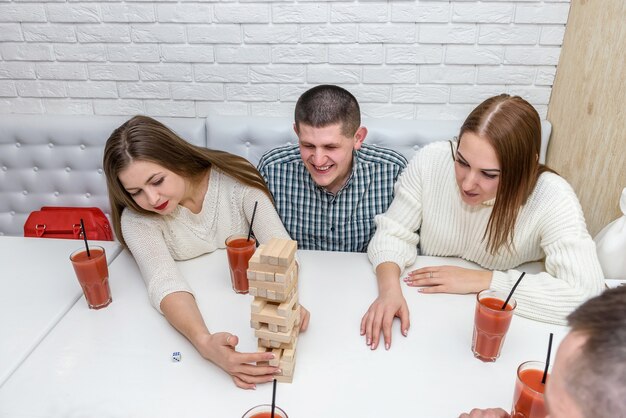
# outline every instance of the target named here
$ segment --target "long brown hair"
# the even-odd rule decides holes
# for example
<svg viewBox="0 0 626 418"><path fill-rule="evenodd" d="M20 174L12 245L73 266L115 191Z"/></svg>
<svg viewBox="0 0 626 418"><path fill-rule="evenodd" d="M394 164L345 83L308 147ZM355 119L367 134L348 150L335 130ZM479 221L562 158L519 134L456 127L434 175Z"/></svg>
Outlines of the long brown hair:
<svg viewBox="0 0 626 418"><path fill-rule="evenodd" d="M460 129L459 144L464 133L469 132L486 139L494 149L500 164L500 178L495 203L484 234L483 239L487 238L487 247L491 254L495 254L503 246L509 251L513 250L513 238L515 225L519 211L535 188L539 176L544 172L554 172L550 168L538 162L541 143L541 125L539 115L532 105L520 97L503 94L486 99L470 113Z"/></svg>
<svg viewBox="0 0 626 418"><path fill-rule="evenodd" d="M158 214L142 209L124 188L117 176L134 161L143 161L155 163L191 181L195 181L211 167L215 167L244 184L262 190L271 199L271 195L264 181L254 166L244 158L222 151L208 149L190 144L160 122L145 116L135 116L113 131L105 146L103 161L103 167L106 177L113 227L118 240L126 247L121 230L121 215L124 208L128 207L137 212L150 216L159 216Z"/></svg>

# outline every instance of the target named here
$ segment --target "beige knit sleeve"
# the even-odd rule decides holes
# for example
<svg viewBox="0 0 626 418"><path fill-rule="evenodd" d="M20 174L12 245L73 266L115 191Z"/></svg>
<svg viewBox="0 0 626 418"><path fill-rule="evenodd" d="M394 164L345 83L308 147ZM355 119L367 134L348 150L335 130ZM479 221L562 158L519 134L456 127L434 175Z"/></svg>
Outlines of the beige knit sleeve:
<svg viewBox="0 0 626 418"><path fill-rule="evenodd" d="M376 231L368 246L368 256L374 270L380 264L384 262L392 262L398 265L402 271L405 267L412 264L416 259L419 240L418 230L422 220L422 185L421 164L422 152L420 151L414 156L400 176L394 187L394 198L386 212L375 217Z"/></svg>
<svg viewBox="0 0 626 418"><path fill-rule="evenodd" d="M164 297L171 293L182 291L194 294L180 272L168 248L161 230L158 220L134 213L127 209L123 212L121 224L123 236L140 270L147 289L151 304L161 313L160 303Z"/></svg>
<svg viewBox="0 0 626 418"><path fill-rule="evenodd" d="M284 226L273 204L265 193L258 189L251 187L247 187L243 196L243 208L245 216L246 228L249 226L251 221L255 202L258 202L257 209L253 226L253 232L259 243L266 243L273 237L285 239L291 239Z"/></svg>
<svg viewBox="0 0 626 418"><path fill-rule="evenodd" d="M549 323L566 324L566 316L587 299L600 294L604 286L603 274L598 259L594 242L587 231L582 210L575 194L565 181L550 173L552 179L549 185L541 191L541 205L535 207L541 219L537 226L540 231L542 248L545 254L545 272L537 274L526 274L515 293L518 304L516 311L518 315ZM498 290L509 291L521 273L519 270L494 271L491 287Z"/></svg>

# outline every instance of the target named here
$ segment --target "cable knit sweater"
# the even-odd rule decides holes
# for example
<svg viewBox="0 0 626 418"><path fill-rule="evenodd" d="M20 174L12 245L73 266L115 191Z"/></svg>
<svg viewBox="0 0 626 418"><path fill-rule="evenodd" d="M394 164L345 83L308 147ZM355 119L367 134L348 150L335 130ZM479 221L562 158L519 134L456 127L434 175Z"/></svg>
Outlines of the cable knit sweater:
<svg viewBox="0 0 626 418"><path fill-rule="evenodd" d="M508 292L522 272L513 268L527 262L545 259L545 272L526 275L515 292L517 303L516 314L544 322L564 324L566 315L588 298L599 294L603 288L603 277L593 241L586 229L583 213L575 193L565 180L553 173L545 173L541 175L533 192L518 214L513 237L514 250L511 254L504 248L494 255L490 254L482 238L496 199L474 207L463 203L455 178L454 167L449 142L437 142L422 148L414 157L397 182L394 199L387 212L376 217L377 230L368 248L368 255L374 267L383 262L395 262L402 270L415 262L418 242L423 255L459 257L474 262L487 269L494 270L491 288Z"/></svg>
<svg viewBox="0 0 626 418"><path fill-rule="evenodd" d="M258 242L263 243L274 237L290 239L273 205L267 196L260 190L245 185L216 169L211 169L208 187L203 203L201 212L197 214L180 205L169 215L164 216L158 215L148 216L137 213L128 208L123 211L121 222L123 236L140 269L147 288L152 305L161 313L160 304L165 295L182 290L194 294L176 266L175 260L187 260L225 247L225 241L230 235L238 233L247 234L254 207L254 202L258 201L253 230ZM226 280L229 276L226 270L223 276L215 279Z"/></svg>

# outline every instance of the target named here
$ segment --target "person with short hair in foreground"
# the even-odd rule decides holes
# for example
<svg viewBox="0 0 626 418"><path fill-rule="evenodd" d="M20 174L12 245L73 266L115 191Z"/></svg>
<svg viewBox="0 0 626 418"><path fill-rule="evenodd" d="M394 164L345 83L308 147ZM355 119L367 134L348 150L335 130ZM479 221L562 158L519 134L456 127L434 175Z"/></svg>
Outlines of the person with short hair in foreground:
<svg viewBox="0 0 626 418"><path fill-rule="evenodd" d="M626 286L606 290L600 295L587 301L567 317L571 329L559 346L552 369L546 384L545 400L549 418L611 418L626 417ZM501 408L492 409L475 409L468 413L461 414L459 418L510 418L509 413Z"/></svg>

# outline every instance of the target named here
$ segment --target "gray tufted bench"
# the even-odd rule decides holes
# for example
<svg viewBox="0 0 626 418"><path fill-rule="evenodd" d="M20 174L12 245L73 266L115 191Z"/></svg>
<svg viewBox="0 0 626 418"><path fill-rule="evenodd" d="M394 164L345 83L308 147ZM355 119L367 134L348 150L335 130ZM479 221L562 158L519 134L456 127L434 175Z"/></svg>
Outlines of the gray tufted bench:
<svg viewBox="0 0 626 418"><path fill-rule="evenodd" d="M23 225L29 213L43 206L97 206L108 214L109 208L105 180L101 165L104 145L111 132L130 117L29 115L0 115L0 235L22 236ZM264 152L274 147L297 141L290 118L268 118L245 116L220 116L212 115L204 119L182 118L157 118L188 141L194 144L227 151L245 157L256 165ZM397 150L410 159L416 149L430 142L449 139L457 135L462 120L423 121L380 119L367 119L362 122L368 129L367 143L389 147ZM540 161L544 162L552 125L542 120L542 147Z"/></svg>

